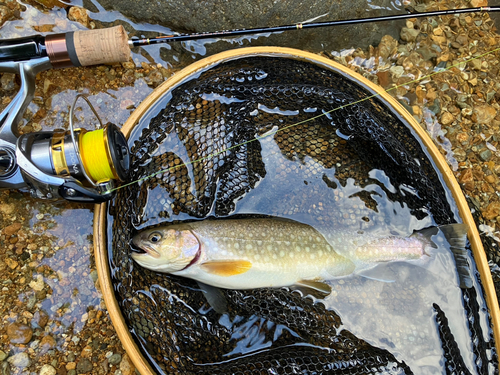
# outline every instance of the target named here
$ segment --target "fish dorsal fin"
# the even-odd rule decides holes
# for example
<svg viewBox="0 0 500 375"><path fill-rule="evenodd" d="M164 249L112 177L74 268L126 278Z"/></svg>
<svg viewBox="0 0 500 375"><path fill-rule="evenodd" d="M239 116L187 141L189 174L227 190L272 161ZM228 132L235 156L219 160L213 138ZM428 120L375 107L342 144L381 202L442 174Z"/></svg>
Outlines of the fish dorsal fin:
<svg viewBox="0 0 500 375"><path fill-rule="evenodd" d="M242 274L248 271L252 267L252 263L248 261L244 260L218 260L216 261L209 261L205 262L200 265L201 269L208 273L214 274L215 275L227 277Z"/></svg>
<svg viewBox="0 0 500 375"><path fill-rule="evenodd" d="M329 295L332 291L331 287L327 284L323 282L311 280L300 280L293 285L298 287L299 290L303 288L307 289L311 289L320 293L324 295ZM305 294L307 293L302 293Z"/></svg>

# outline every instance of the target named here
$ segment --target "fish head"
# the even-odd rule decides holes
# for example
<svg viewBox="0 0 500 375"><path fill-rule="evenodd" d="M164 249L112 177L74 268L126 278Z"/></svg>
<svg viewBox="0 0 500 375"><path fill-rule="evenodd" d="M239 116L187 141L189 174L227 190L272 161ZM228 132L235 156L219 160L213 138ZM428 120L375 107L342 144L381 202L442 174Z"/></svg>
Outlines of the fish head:
<svg viewBox="0 0 500 375"><path fill-rule="evenodd" d="M201 247L198 239L189 228L180 227L167 227L163 228L155 228L141 232L132 238L132 242L134 246L145 252L134 252L130 255L139 265L154 271L170 273L185 269L199 257Z"/></svg>

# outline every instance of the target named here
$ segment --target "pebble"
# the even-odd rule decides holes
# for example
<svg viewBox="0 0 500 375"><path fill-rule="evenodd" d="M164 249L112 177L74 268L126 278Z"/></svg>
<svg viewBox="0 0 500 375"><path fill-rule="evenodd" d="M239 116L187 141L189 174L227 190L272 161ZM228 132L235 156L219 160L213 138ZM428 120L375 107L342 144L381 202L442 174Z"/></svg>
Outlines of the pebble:
<svg viewBox="0 0 500 375"><path fill-rule="evenodd" d="M79 360L76 367L76 371L78 374L82 374L89 373L93 368L92 362L88 359L87 358L83 358Z"/></svg>
<svg viewBox="0 0 500 375"><path fill-rule="evenodd" d="M48 323L49 317L47 313L42 310L35 312L31 321L31 324L35 327L45 328L46 324Z"/></svg>
<svg viewBox="0 0 500 375"><path fill-rule="evenodd" d="M488 220L492 220L496 218L496 217L500 215L500 202L495 201L495 202L490 203L483 212L483 214L484 218Z"/></svg>
<svg viewBox="0 0 500 375"><path fill-rule="evenodd" d="M489 105L485 104L486 105L478 105L474 107L473 112L476 116L476 121L481 124L489 124L495 117L497 113L496 109L493 107Z"/></svg>
<svg viewBox="0 0 500 375"><path fill-rule="evenodd" d="M4 351L0 350L0 362L3 362L7 357L8 356Z"/></svg>
<svg viewBox="0 0 500 375"><path fill-rule="evenodd" d="M69 9L68 14L68 18L73 21L78 22L84 26L88 28L90 26L89 17L86 9L74 6Z"/></svg>
<svg viewBox="0 0 500 375"><path fill-rule="evenodd" d="M6 360L13 366L19 368L24 368L30 366L31 362L29 357L27 353L23 352L16 354L11 357L10 357Z"/></svg>
<svg viewBox="0 0 500 375"><path fill-rule="evenodd" d="M43 337L40 343L41 348L41 352L43 353L47 352L47 351L55 348L56 346L56 342L52 335L47 335Z"/></svg>
<svg viewBox="0 0 500 375"><path fill-rule="evenodd" d="M410 29L406 27L403 27L401 31L400 36L403 41L410 42L414 42L419 34L420 32L421 31L412 28Z"/></svg>
<svg viewBox="0 0 500 375"><path fill-rule="evenodd" d="M129 356L125 353L120 363L119 369L121 370L122 374L123 375L134 375L135 373L135 367L132 362Z"/></svg>
<svg viewBox="0 0 500 375"><path fill-rule="evenodd" d="M14 223L8 226L3 229L3 233L7 236L11 236L16 233L21 229L22 225L21 223Z"/></svg>
<svg viewBox="0 0 500 375"><path fill-rule="evenodd" d="M15 74L11 73L3 73L3 74L0 80L0 83L3 90L8 91L13 90L15 87Z"/></svg>
<svg viewBox="0 0 500 375"><path fill-rule="evenodd" d="M29 342L32 338L33 332L32 328L24 324L19 323L15 322L10 324L7 328L7 334L11 343L18 344L25 344Z"/></svg>
<svg viewBox="0 0 500 375"><path fill-rule="evenodd" d="M111 356L110 356L108 360L111 365L116 365L120 363L122 359L122 358L121 354L117 353L116 353Z"/></svg>
<svg viewBox="0 0 500 375"><path fill-rule="evenodd" d="M442 125L447 125L453 122L454 121L454 117L451 113L447 112L443 112L443 113L440 120Z"/></svg>
<svg viewBox="0 0 500 375"><path fill-rule="evenodd" d="M33 290L38 291L42 291L44 288L45 284L42 275L36 275L36 280L31 281L29 285Z"/></svg>
<svg viewBox="0 0 500 375"><path fill-rule="evenodd" d="M39 375L56 375L57 371L56 370L52 365L46 364L47 365L43 365L39 373Z"/></svg>

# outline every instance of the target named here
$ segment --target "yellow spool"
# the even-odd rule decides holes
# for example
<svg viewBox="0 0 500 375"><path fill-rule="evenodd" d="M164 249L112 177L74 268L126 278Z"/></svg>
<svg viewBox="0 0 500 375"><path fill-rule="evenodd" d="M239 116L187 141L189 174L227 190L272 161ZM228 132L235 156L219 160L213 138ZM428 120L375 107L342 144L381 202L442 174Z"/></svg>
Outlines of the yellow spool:
<svg viewBox="0 0 500 375"><path fill-rule="evenodd" d="M105 129L100 129L89 132L85 132L81 135L80 150L83 166L93 180L98 183L117 178L113 172L110 163L112 163L107 146L107 140L105 136Z"/></svg>

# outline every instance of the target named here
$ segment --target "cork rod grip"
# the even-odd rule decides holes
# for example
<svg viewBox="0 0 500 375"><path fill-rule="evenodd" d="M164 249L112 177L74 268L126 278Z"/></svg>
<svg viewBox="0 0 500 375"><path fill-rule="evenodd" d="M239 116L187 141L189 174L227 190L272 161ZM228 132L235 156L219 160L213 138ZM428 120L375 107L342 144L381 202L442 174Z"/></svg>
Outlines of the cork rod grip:
<svg viewBox="0 0 500 375"><path fill-rule="evenodd" d="M69 54L75 66L79 66L73 61L75 57L81 66L85 66L121 62L128 62L130 55L130 50L128 43L127 35L123 26L119 25L111 28L80 31L74 32L72 36L68 35L66 42Z"/></svg>

